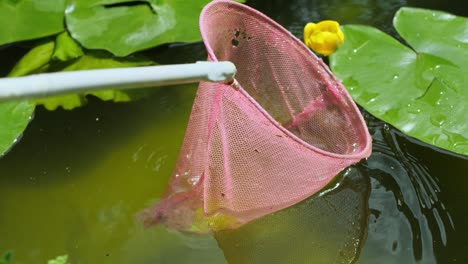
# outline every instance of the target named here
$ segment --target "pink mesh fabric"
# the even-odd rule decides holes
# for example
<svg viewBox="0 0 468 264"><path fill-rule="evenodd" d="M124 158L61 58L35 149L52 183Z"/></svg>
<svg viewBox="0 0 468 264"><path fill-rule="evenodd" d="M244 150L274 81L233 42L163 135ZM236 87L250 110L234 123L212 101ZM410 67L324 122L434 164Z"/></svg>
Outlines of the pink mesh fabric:
<svg viewBox="0 0 468 264"><path fill-rule="evenodd" d="M351 164L371 154L371 139L366 126L356 106L344 88L334 77L325 64L297 39L279 25L259 12L239 3L222 0L212 2L205 7L200 18L201 33L209 55L209 60L234 62L238 70L235 83L231 85L205 82L200 84L195 100L181 151L165 197L153 208L145 213L149 223L163 223L180 230L194 230L194 219L217 219L217 223L209 220L212 229L238 226L252 220L295 204L319 191L337 174Z"/></svg>

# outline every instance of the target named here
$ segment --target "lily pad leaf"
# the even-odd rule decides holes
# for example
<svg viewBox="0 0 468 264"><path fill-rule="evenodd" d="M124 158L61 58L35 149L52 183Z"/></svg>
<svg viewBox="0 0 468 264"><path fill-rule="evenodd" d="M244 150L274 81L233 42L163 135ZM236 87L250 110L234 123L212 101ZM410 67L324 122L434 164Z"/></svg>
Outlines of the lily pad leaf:
<svg viewBox="0 0 468 264"><path fill-rule="evenodd" d="M68 32L64 32L60 34L59 34L56 39L56 46L54 51L52 55L52 59L63 61L66 61L77 58L83 55L84 53L80 45L72 38L71 37Z"/></svg>
<svg viewBox="0 0 468 264"><path fill-rule="evenodd" d="M10 77L15 77L27 75L37 73L43 72L45 66L46 68L49 63L55 47L55 43L53 40L49 40L38 45L33 48L25 55L19 61L10 72L8 75Z"/></svg>
<svg viewBox="0 0 468 264"><path fill-rule="evenodd" d="M343 27L346 39L345 43L330 57L330 65L334 73L344 84L356 102L375 116L391 124L406 134L438 147L468 156L468 125L466 121L468 94L466 83L468 83L468 65L465 60L468 56L468 49L458 42L452 42L448 39L468 39L468 31L459 32L460 24L466 25L467 19L454 18L450 14L428 10L414 10L405 8L398 12L395 23L399 32L403 29L405 41L410 44L414 43L415 47L409 48L388 35L372 27L356 25L348 25ZM433 30L432 35L423 33L416 24L421 24L430 29L444 28L444 31ZM421 18L416 20L402 17L413 11ZM453 27L438 25L441 23L448 23ZM421 16L419 12L427 13ZM428 15L432 19L425 19Z"/></svg>
<svg viewBox="0 0 468 264"><path fill-rule="evenodd" d="M56 34L64 30L64 12L66 5L64 0L2 0L0 3L0 45L13 42L33 39Z"/></svg>
<svg viewBox="0 0 468 264"><path fill-rule="evenodd" d="M4 155L17 141L32 118L35 107L35 103L27 101L0 102L0 156ZM9 74L8 76L11 77L21 76L38 72L42 72L42 69L46 67L54 50L54 41L47 41L38 45L28 52L16 65Z"/></svg>
<svg viewBox="0 0 468 264"><path fill-rule="evenodd" d="M103 49L119 56L125 56L136 51L147 49L161 44L173 42L191 42L200 40L201 38L198 28L198 18L202 8L211 0L167 0L163 1L157 0L105 0L101 1L89 0L71 0L66 10L66 21L67 27L73 37L85 47L89 49Z"/></svg>
<svg viewBox="0 0 468 264"><path fill-rule="evenodd" d="M35 104L27 101L23 101L21 102L6 102L0 103L0 157L6 153L17 141L29 123L32 118L35 106Z"/></svg>
<svg viewBox="0 0 468 264"><path fill-rule="evenodd" d="M468 35L467 31L468 27L468 18L460 17L444 12L415 8L409 8L405 7L398 10L393 21L395 27L397 31L413 49L419 53L431 54L449 60L459 67L468 67L468 56L462 56L461 50L468 50Z"/></svg>

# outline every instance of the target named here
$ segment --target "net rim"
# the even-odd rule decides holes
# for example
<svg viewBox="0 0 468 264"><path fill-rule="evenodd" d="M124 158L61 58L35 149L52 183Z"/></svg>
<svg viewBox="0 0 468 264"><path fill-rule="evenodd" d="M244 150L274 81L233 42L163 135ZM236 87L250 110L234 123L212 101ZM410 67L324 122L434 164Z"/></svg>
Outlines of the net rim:
<svg viewBox="0 0 468 264"><path fill-rule="evenodd" d="M345 160L358 160L370 156L372 145L372 140L364 120L356 104L340 81L338 81L331 71L322 60L317 57L309 48L291 33L279 24L262 13L246 5L229 0L213 0L202 9L199 20L199 25L202 38L209 57L213 61L219 62L208 40L208 32L203 23L210 9L214 8L218 5L223 5L235 8L248 15L256 18L269 25L280 32L289 36L295 46L311 56L305 60L310 61L313 59L318 62L320 67L326 72L322 73L327 75L333 81L333 85L329 85L336 91L340 92L340 96L343 96L349 103L359 121L359 129L363 130L365 134L365 141L364 146L359 147L359 151L349 154L341 154L327 151L312 145L295 135L278 122L240 85L236 89L242 93L270 122L289 137L304 147L312 151L321 155L333 158ZM234 84L238 82L236 80Z"/></svg>

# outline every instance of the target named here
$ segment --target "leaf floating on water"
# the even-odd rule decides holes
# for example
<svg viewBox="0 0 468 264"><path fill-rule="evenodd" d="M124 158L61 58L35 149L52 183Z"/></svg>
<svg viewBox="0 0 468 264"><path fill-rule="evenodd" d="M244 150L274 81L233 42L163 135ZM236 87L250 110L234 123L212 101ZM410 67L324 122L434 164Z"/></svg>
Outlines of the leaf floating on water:
<svg viewBox="0 0 468 264"><path fill-rule="evenodd" d="M42 68L46 67L49 62L54 51L55 46L55 42L51 40L45 42L38 45L32 49L25 55L19 61L10 72L7 77L17 77L37 73L43 72L45 70Z"/></svg>
<svg viewBox="0 0 468 264"><path fill-rule="evenodd" d="M199 41L201 37L198 28L198 17L204 5L208 4L211 0L194 0L190 1L180 0L161 1L155 0L146 0L136 1L122 0L106 1L110 4L106 4L92 0L75 0L70 2L66 11L66 25L72 36L88 49L103 49L119 56L125 56L133 52L172 42L188 42Z"/></svg>
<svg viewBox="0 0 468 264"><path fill-rule="evenodd" d="M0 45L13 42L33 39L56 34L64 30L64 21L65 0L18 0L14 1L12 0L6 1L0 1Z"/></svg>
<svg viewBox="0 0 468 264"><path fill-rule="evenodd" d="M401 8L395 15L393 23L398 32L413 49L420 53L431 54L447 60L453 63L458 67L467 69L468 63L468 56L466 56L468 48L468 18L460 17L444 12L414 8Z"/></svg>
<svg viewBox="0 0 468 264"><path fill-rule="evenodd" d="M82 49L78 43L73 39L71 37L68 32L64 32L60 34L59 34L56 39L56 46L53 54L52 55L52 59L63 61L66 61L77 58L83 55L84 53Z"/></svg>
<svg viewBox="0 0 468 264"><path fill-rule="evenodd" d="M35 104L27 101L23 101L21 102L6 102L0 103L0 157L6 153L17 141L29 123L32 118L35 107Z"/></svg>
<svg viewBox="0 0 468 264"><path fill-rule="evenodd" d="M427 143L461 154L468 155L468 125L466 121L468 90L466 86L468 82L468 30L468 19L437 11L409 8L402 8L397 12L394 22L396 29L413 49L406 46L384 33L372 27L355 25L348 25L343 27L347 40L330 58L330 67L347 88L355 101L375 116L391 124L407 134Z"/></svg>
<svg viewBox="0 0 468 264"><path fill-rule="evenodd" d="M16 142L26 128L32 118L35 107L33 102L26 101L0 102L0 157L6 153ZM19 61L8 75L8 77L15 77L42 72L47 67L53 52L55 45L54 41L47 41L41 43L32 49Z"/></svg>

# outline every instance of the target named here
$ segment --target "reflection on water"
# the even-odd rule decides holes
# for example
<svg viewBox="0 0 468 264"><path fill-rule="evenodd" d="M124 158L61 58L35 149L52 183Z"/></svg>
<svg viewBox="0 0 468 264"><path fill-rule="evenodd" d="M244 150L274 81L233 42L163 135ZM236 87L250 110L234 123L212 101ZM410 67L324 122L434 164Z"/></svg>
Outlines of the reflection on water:
<svg viewBox="0 0 468 264"><path fill-rule="evenodd" d="M374 142L373 154L363 167L371 177L372 190L369 202L370 213L368 236L365 246L361 254L360 263L413 263L417 262L428 263L460 261L464 262L467 258L465 254L458 251L457 246L467 247L464 240L456 242L464 237L460 229L460 218L456 219L452 216L455 208L451 203L455 197L450 192L456 190L443 188L440 182L453 181L462 170L446 167L452 165L468 168L467 158L445 155L423 144L415 144L399 132L380 121L368 115L369 126ZM425 159L432 159L438 156L444 156L449 161L444 164L438 164L447 172L442 174L433 168ZM461 217L466 220L466 215Z"/></svg>

